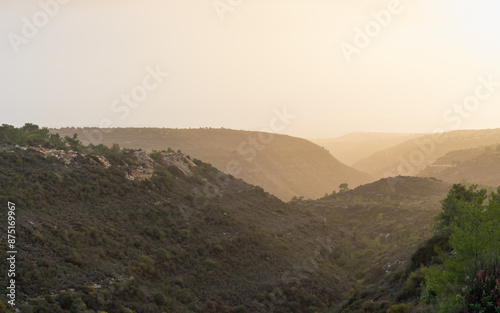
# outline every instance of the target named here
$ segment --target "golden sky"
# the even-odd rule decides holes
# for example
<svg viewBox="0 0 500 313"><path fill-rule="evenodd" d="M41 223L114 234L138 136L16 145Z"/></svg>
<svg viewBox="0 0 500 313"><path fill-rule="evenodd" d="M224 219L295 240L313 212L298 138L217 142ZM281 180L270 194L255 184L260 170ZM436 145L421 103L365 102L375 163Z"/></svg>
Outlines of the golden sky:
<svg viewBox="0 0 500 313"><path fill-rule="evenodd" d="M276 111L285 109L296 117L281 132L302 137L331 137L354 131L400 132L430 132L438 128L445 131L461 128L500 128L500 34L500 2L492 0L406 0L402 1L252 0L148 0L144 1L102 0L45 0L37 1L17 0L0 2L0 107L0 123L19 125L30 122L49 127L82 126L222 127L240 129L259 130L268 127ZM134 94L137 101L127 101L121 97ZM491 91L482 85L490 79ZM478 88L481 99L474 103Z"/></svg>

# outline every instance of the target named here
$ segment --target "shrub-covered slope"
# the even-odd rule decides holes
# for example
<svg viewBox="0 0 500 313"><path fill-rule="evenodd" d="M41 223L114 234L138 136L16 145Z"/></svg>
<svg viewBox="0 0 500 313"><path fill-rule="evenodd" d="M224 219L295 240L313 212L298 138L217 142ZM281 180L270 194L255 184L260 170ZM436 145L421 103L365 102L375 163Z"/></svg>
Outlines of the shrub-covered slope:
<svg viewBox="0 0 500 313"><path fill-rule="evenodd" d="M355 186L373 181L371 176L354 169L342 163L336 159L324 149L304 139L284 135L256 132L225 129L170 129L148 128L118 128L101 130L93 128L64 128L51 131L59 133L63 136L77 133L79 138L90 142L95 141L108 145L116 143L123 147L136 149L140 148L148 151L155 150L179 149L193 157L209 162L222 171L233 175L255 185L263 187L265 190L286 201L290 200L293 196L302 196L313 199L321 197L325 192L330 192L343 182Z"/></svg>
<svg viewBox="0 0 500 313"><path fill-rule="evenodd" d="M62 138L32 124L18 129L4 125L0 129L0 201L7 211L8 200L16 204L18 262L17 267L17 302L24 312L143 312L332 312L355 289L380 280L408 262L415 247L431 236L432 217L439 211L438 200L445 196L448 185L434 179L403 177L383 180L351 190L346 187L317 201L297 199L286 203L256 187L221 172L210 165L179 152L146 152L105 146L83 146L76 137ZM6 229L6 219L2 219L2 229ZM0 264L6 269L5 257ZM0 296L4 303L9 299Z"/></svg>

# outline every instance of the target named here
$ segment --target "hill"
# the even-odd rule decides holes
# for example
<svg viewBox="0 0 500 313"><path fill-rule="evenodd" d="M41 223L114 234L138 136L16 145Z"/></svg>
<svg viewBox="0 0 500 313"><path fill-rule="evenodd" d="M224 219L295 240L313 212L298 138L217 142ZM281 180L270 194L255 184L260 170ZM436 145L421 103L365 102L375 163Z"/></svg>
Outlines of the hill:
<svg viewBox="0 0 500 313"><path fill-rule="evenodd" d="M363 285L376 282L386 275L405 265L417 247L423 240L431 237L434 223L434 216L440 212L440 202L449 190L450 184L431 178L403 177L395 177L383 179L373 183L360 186L353 190L337 193L321 199L307 203L319 214L329 220L333 221L334 225L343 232L342 238L352 238L351 243L340 247L336 252L340 255L338 260L350 274L354 271L354 277Z"/></svg>
<svg viewBox="0 0 500 313"><path fill-rule="evenodd" d="M298 224L307 229L314 228L315 220L304 212L290 209L285 203L259 188L220 172L211 165L177 152L146 153L142 151L103 146L85 147L73 138L63 139L31 125L19 131L9 127L0 127L0 201L6 205L11 202L15 204L18 256L17 300L23 312L88 312L105 311L109 313L136 312L249 312L295 312L296 308L326 309L340 297L343 288L350 290L351 284L338 267L332 266L330 274L317 270L306 272L299 266L307 254L305 250L293 247L293 234ZM336 285L329 286L336 273ZM0 264L5 268L7 261L4 257ZM7 229L6 218L0 224Z"/></svg>
<svg viewBox="0 0 500 313"><path fill-rule="evenodd" d="M59 133L63 136L77 134L84 142L86 138L101 138L101 143L108 145L116 143L123 147L136 149L140 148L147 151L172 149L203 160L212 164L223 171L260 187L284 200L289 200L294 196L303 196L307 198L317 198L335 189L342 183L347 183L353 187L371 181L371 177L340 162L323 149L316 145L304 139L282 135L265 133L224 129L169 129L147 128L128 128L112 129L101 132L97 129L66 128L51 131ZM101 134L101 137L94 134Z"/></svg>
<svg viewBox="0 0 500 313"><path fill-rule="evenodd" d="M409 140L397 145L378 152L366 158L355 163L353 167L373 175L378 178L399 175L416 175L441 157L452 151L468 149L500 144L500 129L493 129L489 130L466 130L454 131L441 134L430 135L426 135L413 139Z"/></svg>
<svg viewBox="0 0 500 313"><path fill-rule="evenodd" d="M377 152L394 146L408 140L422 136L422 134L410 134L388 133L373 133L363 132L361 133L351 133L340 137L321 139L311 139L312 142L327 149L334 156L340 161L351 166L357 162Z"/></svg>
<svg viewBox="0 0 500 313"><path fill-rule="evenodd" d="M500 170L498 166L500 163L500 145L453 151L446 154L424 169L418 175L424 177L435 177L441 180L449 182L464 182L476 184L487 185L494 187L500 185Z"/></svg>
<svg viewBox="0 0 500 313"><path fill-rule="evenodd" d="M23 312L88 312L105 311L109 313L136 312L332 312L354 289L383 278L408 262L415 247L430 237L433 217L439 210L439 202L450 185L430 178L396 177L332 194L315 201L297 198L287 204L258 188L221 172L209 164L179 152L151 152L102 146L87 147L71 136L64 139L30 125L20 130L0 126L0 202L15 203L18 257L17 300ZM5 269L7 260L3 258L0 263ZM6 229L6 218L0 224Z"/></svg>
<svg viewBox="0 0 500 313"><path fill-rule="evenodd" d="M487 189L479 189L475 184L468 187L462 184L454 184L443 201L441 211L437 217L433 236L417 249L407 264L383 278L359 289L347 300L337 312L372 312L376 313L397 312L471 312L500 312L500 270L499 266L500 254L499 248L500 232L498 225L500 221L500 188L488 194Z"/></svg>

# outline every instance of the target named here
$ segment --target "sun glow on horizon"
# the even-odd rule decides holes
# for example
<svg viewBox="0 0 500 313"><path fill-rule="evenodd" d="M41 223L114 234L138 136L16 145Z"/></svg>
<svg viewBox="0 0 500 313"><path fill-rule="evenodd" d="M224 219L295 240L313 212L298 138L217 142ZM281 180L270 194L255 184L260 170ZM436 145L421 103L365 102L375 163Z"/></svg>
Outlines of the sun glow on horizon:
<svg viewBox="0 0 500 313"><path fill-rule="evenodd" d="M8 39L1 42L3 76L0 86L0 101L6 123L21 125L28 121L51 127L72 125L99 126L104 118L113 120L114 126L203 127L223 127L239 129L258 129L265 126L274 109L287 105L298 117L284 132L303 137L324 137L359 131L392 132L429 132L436 127L447 128L442 115L451 107L473 93L479 77L492 75L500 82L500 63L497 56L500 52L500 22L496 17L500 4L494 1L440 0L400 1L400 5L385 26L374 26L374 16L389 8L391 1L332 3L321 1L279 1L268 3L261 1L246 2L226 12L222 22L211 3L150 0L142 2L109 0L71 3L65 6L26 44L21 45L19 53L14 52ZM146 67L159 65L172 75L125 119L112 110L113 100L134 88L142 78ZM24 17L31 18L41 9L35 4L21 1L2 5L0 27L4 34L22 33ZM498 128L500 124L495 117L500 115L499 90L460 126L466 128ZM351 56L353 62L347 62L340 46L344 42L354 47L358 30L363 31L372 26L370 43Z"/></svg>

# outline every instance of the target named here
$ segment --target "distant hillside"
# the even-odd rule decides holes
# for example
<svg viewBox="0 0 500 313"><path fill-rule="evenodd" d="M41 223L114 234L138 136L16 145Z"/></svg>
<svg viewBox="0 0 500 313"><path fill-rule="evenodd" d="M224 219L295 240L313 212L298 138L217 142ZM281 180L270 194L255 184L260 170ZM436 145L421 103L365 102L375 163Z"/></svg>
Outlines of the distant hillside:
<svg viewBox="0 0 500 313"><path fill-rule="evenodd" d="M380 180L376 182L360 186L353 190L339 193L314 201L307 201L302 205L311 207L314 213L322 216L342 232L341 238L350 239L349 243L338 247L335 252L338 257L338 264L349 273L355 273L354 278L362 280L362 285L374 283L408 263L412 254L422 241L431 237L434 223L434 218L440 211L440 200L446 196L451 184L431 178L407 177L395 177Z"/></svg>
<svg viewBox="0 0 500 313"><path fill-rule="evenodd" d="M355 163L353 167L378 177L382 177L400 175L416 175L441 157L452 151L474 148L485 146L500 144L500 129L493 129L491 130L465 130L449 132L442 134L439 138L434 135L426 135L406 141L395 146L376 153L362 160Z"/></svg>
<svg viewBox="0 0 500 313"><path fill-rule="evenodd" d="M101 143L108 145L115 143L127 148L140 148L148 151L155 150L166 150L170 147L175 151L179 149L184 153L193 157L209 162L223 171L260 187L284 200L289 200L294 196L303 196L307 198L317 198L338 188L339 184L346 183L353 187L372 181L371 177L340 162L322 148L304 139L281 135L256 132L221 129L169 129L147 128L123 128L108 130L103 134ZM89 134L93 134L97 138L98 129L65 128L51 131L57 132L63 136L77 133L79 138L84 141L89 139Z"/></svg>
<svg viewBox="0 0 500 313"><path fill-rule="evenodd" d="M351 133L344 136L335 138L319 139L311 139L311 141L325 148L330 151L330 153L340 161L351 166L362 159L367 157L377 152L399 144L407 140L422 136L422 134L409 134L387 133Z"/></svg>
<svg viewBox="0 0 500 313"><path fill-rule="evenodd" d="M424 177L435 177L441 180L449 182L464 182L491 186L495 187L500 185L500 145L452 151L437 160L417 175Z"/></svg>
<svg viewBox="0 0 500 313"><path fill-rule="evenodd" d="M467 186L463 184L454 184L447 195L442 201L442 210L436 218L432 237L418 247L406 264L378 280L370 282L355 292L336 312L349 313L367 312L380 313L403 312L413 313L422 312L493 312L500 312L500 270L499 266L500 254L498 247L500 240L500 230L497 226L500 222L500 188L488 194L487 189L480 189L476 186ZM422 186L415 177L416 187L425 192L426 187ZM440 185L436 184L431 190Z"/></svg>

